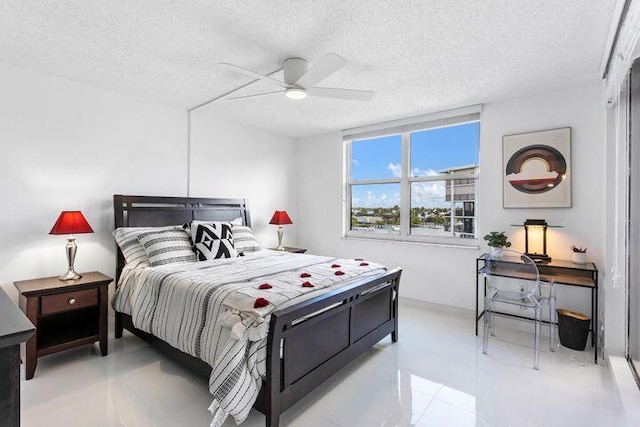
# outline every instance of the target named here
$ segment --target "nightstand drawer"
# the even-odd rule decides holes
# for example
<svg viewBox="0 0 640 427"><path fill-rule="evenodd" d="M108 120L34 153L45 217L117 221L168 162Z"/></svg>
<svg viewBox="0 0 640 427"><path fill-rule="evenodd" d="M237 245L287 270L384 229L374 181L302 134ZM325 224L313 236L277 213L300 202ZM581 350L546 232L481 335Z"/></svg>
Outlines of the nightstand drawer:
<svg viewBox="0 0 640 427"><path fill-rule="evenodd" d="M85 307L94 306L98 304L98 289L90 289L43 296L41 297L40 314L45 315L74 310Z"/></svg>

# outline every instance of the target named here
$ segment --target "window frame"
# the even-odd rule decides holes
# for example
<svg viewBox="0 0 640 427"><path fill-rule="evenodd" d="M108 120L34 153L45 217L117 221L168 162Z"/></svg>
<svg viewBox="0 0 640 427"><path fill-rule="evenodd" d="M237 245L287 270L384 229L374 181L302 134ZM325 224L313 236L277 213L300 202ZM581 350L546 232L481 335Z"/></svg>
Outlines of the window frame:
<svg viewBox="0 0 640 427"><path fill-rule="evenodd" d="M475 173L454 175L443 174L434 176L427 176L411 177L411 133L416 132L461 125L471 123L481 123L480 106L465 108L463 114L449 114L437 113L435 120L424 120L425 117L432 117L432 115L420 117L416 120L406 119L401 121L391 122L388 127L383 124L348 130L343 131L344 174L343 199L343 222L342 237L349 238L411 242L461 247L478 248L478 226L479 218L478 211L479 177L481 137L478 141L478 162ZM430 182L441 181L450 182L452 186L454 181L464 179L475 179L475 192L473 200L468 200L474 202L474 229L476 234L474 238L464 238L452 236L431 236L411 234L410 218L411 214L411 184L417 182ZM351 230L352 192L352 187L356 185L374 185L376 184L400 184L400 216L399 233L395 234L371 233ZM351 180L352 162L352 141L364 141L393 135L401 135L401 176L397 178ZM451 212L451 224L453 224L456 203L453 198L450 202ZM469 113L476 117L468 120ZM391 126L400 122L400 126Z"/></svg>

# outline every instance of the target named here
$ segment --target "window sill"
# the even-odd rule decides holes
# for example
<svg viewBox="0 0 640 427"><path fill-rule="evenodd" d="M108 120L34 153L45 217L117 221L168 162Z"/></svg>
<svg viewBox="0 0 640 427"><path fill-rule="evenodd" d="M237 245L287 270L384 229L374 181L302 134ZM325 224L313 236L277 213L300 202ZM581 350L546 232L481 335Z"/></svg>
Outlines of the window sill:
<svg viewBox="0 0 640 427"><path fill-rule="evenodd" d="M402 244L426 246L465 249L477 250L480 248L478 239L470 239L444 238L439 241L429 240L417 238L412 238L406 239L394 236L386 236L382 235L372 236L356 234L348 234L342 236L342 239L347 240L372 241L386 243ZM459 240L464 240L464 242L459 242Z"/></svg>

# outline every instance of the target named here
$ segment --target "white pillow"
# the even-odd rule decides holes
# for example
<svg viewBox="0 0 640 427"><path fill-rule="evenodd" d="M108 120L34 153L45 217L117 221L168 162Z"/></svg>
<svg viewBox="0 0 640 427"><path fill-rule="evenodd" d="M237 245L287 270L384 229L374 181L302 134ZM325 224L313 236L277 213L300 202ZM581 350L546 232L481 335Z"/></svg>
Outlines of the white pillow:
<svg viewBox="0 0 640 427"><path fill-rule="evenodd" d="M188 236L184 230L180 229L172 230L150 231L138 235L138 240L143 247L148 257L151 266L157 266L183 262L196 262L196 256L193 250Z"/></svg>
<svg viewBox="0 0 640 427"><path fill-rule="evenodd" d="M255 238L250 227L241 225L236 225L232 223L232 229L234 241L235 249L240 253L255 251L260 250L261 248L260 244Z"/></svg>
<svg viewBox="0 0 640 427"><path fill-rule="evenodd" d="M131 267L142 266L148 266L150 265L148 256L144 248L138 240L138 236L143 233L151 231L171 230L180 229L180 226L166 226L164 227L121 227L114 230L113 235L124 256L127 265Z"/></svg>

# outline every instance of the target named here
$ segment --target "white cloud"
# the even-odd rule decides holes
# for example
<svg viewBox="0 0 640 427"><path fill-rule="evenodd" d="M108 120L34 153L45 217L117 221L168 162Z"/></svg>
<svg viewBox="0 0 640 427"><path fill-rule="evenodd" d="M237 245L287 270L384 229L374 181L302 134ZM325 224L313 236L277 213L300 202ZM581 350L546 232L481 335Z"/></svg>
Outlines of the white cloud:
<svg viewBox="0 0 640 427"><path fill-rule="evenodd" d="M354 159L352 159L352 164L356 166L359 166L360 164L360 162L358 160Z"/></svg>
<svg viewBox="0 0 640 427"><path fill-rule="evenodd" d="M435 176L440 174L433 169L429 168L428 169L413 168L411 171L411 176L415 177L422 176ZM394 178L400 178L402 169L400 163L388 163L387 169L391 171Z"/></svg>
<svg viewBox="0 0 640 427"><path fill-rule="evenodd" d="M411 184L411 202L413 207L441 207L449 205L444 201L445 195L445 181L433 181L431 182L419 182ZM365 208L384 207L392 207L396 205L400 206L400 194L369 190L365 191L357 191L355 186L352 195L352 206ZM411 172L413 176L438 176L438 172L431 168L425 169L414 168ZM387 166L395 178L400 178L402 168L400 163L389 162Z"/></svg>
<svg viewBox="0 0 640 427"><path fill-rule="evenodd" d="M413 177L424 176L434 176L439 175L439 173L433 169L430 168L426 169L414 168L411 170L411 174Z"/></svg>
<svg viewBox="0 0 640 427"><path fill-rule="evenodd" d="M392 173L393 177L398 178L402 177L401 176L401 165L398 163L392 163L390 162L387 167Z"/></svg>
<svg viewBox="0 0 640 427"><path fill-rule="evenodd" d="M445 197L445 185L444 181L435 181L431 182L423 182L413 183L411 186L411 203L412 207L441 207L447 205L444 201Z"/></svg>
<svg viewBox="0 0 640 427"><path fill-rule="evenodd" d="M400 205L400 193L378 193L371 191L367 191L359 194L353 194L352 199L352 207L364 208L391 207L396 205Z"/></svg>

